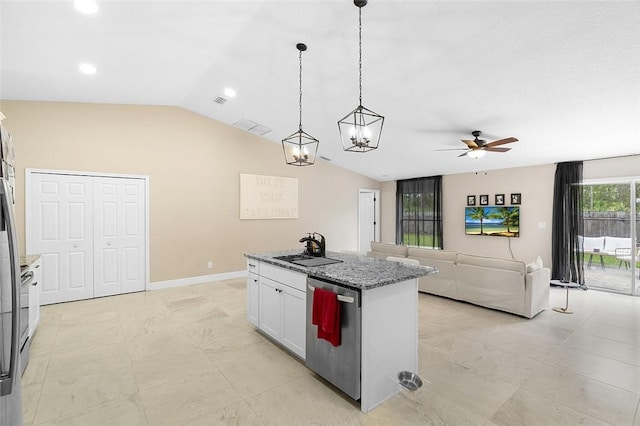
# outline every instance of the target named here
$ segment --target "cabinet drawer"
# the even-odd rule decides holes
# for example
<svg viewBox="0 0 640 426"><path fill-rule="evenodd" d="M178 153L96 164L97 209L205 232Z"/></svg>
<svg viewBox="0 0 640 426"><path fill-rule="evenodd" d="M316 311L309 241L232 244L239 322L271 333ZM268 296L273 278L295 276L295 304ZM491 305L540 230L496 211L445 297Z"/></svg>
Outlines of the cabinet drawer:
<svg viewBox="0 0 640 426"><path fill-rule="evenodd" d="M306 291L306 282L307 274L286 269L265 263L261 263L260 268L260 276L269 278L280 283L284 284L301 291Z"/></svg>
<svg viewBox="0 0 640 426"><path fill-rule="evenodd" d="M259 275L260 263L260 261L255 259L247 258L247 271L251 273L253 273Z"/></svg>

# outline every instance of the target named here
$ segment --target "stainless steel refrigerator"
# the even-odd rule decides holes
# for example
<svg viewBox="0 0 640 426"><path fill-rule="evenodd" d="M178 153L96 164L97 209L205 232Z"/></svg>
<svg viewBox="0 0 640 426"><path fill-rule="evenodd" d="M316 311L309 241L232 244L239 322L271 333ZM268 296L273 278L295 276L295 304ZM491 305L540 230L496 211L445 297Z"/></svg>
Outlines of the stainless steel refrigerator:
<svg viewBox="0 0 640 426"><path fill-rule="evenodd" d="M0 225L0 426L19 426L23 424L22 407L22 397L20 348L21 338L23 328L20 323L21 319L20 269L14 213L13 188L13 148L10 144L10 137L4 128L0 124L0 143L2 147L2 158L0 162Z"/></svg>

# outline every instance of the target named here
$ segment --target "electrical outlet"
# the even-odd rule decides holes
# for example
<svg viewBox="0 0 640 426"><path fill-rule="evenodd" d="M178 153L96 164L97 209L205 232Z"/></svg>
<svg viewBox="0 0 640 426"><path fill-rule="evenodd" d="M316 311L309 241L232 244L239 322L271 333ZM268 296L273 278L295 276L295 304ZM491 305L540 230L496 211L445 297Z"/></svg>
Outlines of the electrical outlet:
<svg viewBox="0 0 640 426"><path fill-rule="evenodd" d="M209 261L207 265L208 269L213 269L213 262L211 261Z"/></svg>

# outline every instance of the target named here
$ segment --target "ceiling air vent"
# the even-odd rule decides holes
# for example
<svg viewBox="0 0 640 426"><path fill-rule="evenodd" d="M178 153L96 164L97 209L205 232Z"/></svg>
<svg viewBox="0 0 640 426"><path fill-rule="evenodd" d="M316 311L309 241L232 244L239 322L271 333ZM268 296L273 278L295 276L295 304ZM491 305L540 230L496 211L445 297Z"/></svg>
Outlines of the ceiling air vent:
<svg viewBox="0 0 640 426"><path fill-rule="evenodd" d="M227 99L219 96L214 99L215 104L216 103L222 105L227 102Z"/></svg>
<svg viewBox="0 0 640 426"><path fill-rule="evenodd" d="M248 119L241 119L232 125L233 126L250 132L261 136L273 130Z"/></svg>
<svg viewBox="0 0 640 426"><path fill-rule="evenodd" d="M330 158L326 157L321 155L321 156L318 157L326 161L330 161L328 162L333 161Z"/></svg>

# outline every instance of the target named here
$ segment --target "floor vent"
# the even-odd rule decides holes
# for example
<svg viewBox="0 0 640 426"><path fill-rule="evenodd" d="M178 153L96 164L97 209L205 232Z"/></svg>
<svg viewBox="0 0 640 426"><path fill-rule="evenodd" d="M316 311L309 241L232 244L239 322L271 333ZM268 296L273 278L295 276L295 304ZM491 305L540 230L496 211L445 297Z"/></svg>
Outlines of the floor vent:
<svg viewBox="0 0 640 426"><path fill-rule="evenodd" d="M265 134L270 132L272 129L248 119L241 119L232 125L233 126L250 132L257 135L261 136Z"/></svg>
<svg viewBox="0 0 640 426"><path fill-rule="evenodd" d="M227 102L227 99L219 96L214 99L214 102L221 105Z"/></svg>

